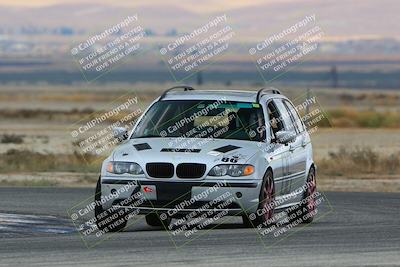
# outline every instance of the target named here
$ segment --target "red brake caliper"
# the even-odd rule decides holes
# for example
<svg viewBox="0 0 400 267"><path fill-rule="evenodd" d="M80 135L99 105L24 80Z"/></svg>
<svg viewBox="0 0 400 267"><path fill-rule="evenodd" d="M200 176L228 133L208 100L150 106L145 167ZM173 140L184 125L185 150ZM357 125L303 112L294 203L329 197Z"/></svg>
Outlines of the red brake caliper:
<svg viewBox="0 0 400 267"><path fill-rule="evenodd" d="M309 183L310 185L307 190L308 204L308 210L310 211L314 211L315 207L315 200L313 195L314 195L316 189L315 176L316 175L312 174L310 176Z"/></svg>
<svg viewBox="0 0 400 267"><path fill-rule="evenodd" d="M273 197L273 186L270 178L268 178L267 183L263 190L264 190L264 194L265 198L264 203L264 212L265 220L272 218L273 212L273 207L270 207L270 203L272 203Z"/></svg>

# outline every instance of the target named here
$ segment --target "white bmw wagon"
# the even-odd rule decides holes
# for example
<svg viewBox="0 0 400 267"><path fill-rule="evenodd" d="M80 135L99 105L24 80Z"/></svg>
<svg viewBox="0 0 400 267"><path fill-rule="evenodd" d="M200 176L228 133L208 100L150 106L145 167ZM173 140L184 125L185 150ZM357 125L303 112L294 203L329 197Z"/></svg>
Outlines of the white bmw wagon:
<svg viewBox="0 0 400 267"><path fill-rule="evenodd" d="M298 210L309 213L304 222L311 222L314 217L316 184L316 167L313 160L310 137L295 107L289 99L276 89L262 89L258 91L238 91L196 90L188 86L177 86L167 90L151 104L138 120L130 132L123 128L114 128L114 134L122 142L103 163L96 189L95 201L96 205L95 212L98 228L107 231L119 231L125 227L129 219L138 214L145 215L146 223L152 226L169 226L172 218L179 218L188 214L195 216L201 214L213 215L216 211L228 216L241 216L245 225L249 226L270 225L276 212L286 210L288 214L299 214Z"/></svg>

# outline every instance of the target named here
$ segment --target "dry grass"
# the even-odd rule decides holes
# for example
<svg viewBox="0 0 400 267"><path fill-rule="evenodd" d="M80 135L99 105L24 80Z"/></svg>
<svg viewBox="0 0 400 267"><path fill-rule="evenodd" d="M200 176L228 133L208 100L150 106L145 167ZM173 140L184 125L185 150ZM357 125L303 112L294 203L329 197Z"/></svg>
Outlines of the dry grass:
<svg viewBox="0 0 400 267"><path fill-rule="evenodd" d="M344 127L367 128L400 128L400 114L397 112L390 112L364 111L347 108L340 109L336 109L327 111L331 123L333 127Z"/></svg>
<svg viewBox="0 0 400 267"><path fill-rule="evenodd" d="M379 175L393 175L400 174L400 152L385 157L375 152L371 148L365 147L357 147L351 150L341 146L337 152L330 152L328 158L325 158L317 162L321 176L358 176L374 174Z"/></svg>
<svg viewBox="0 0 400 267"><path fill-rule="evenodd" d="M0 139L0 143L5 144L22 144L24 142L23 137L25 136L13 134L4 134Z"/></svg>
<svg viewBox="0 0 400 267"><path fill-rule="evenodd" d="M37 120L44 121L69 122L75 122L83 119L88 121L102 115L107 111L95 111L89 108L79 110L77 109L72 109L68 111L59 111L39 109L33 110L24 109L20 110L0 110L0 118L9 119ZM129 111L121 112L107 119L106 122L112 123L120 120L131 114L131 113L136 111L131 110ZM136 116L132 117L133 121L141 114L135 114Z"/></svg>
<svg viewBox="0 0 400 267"><path fill-rule="evenodd" d="M100 164L94 163L98 157L88 154L83 156L77 152L73 154L45 154L24 150L9 149L5 154L1 154L0 159L0 169L2 173L21 172L49 172L54 171L77 172L93 172L98 171ZM88 162L92 162L92 164L88 164Z"/></svg>
<svg viewBox="0 0 400 267"><path fill-rule="evenodd" d="M22 119L26 120L33 119L45 121L64 121L65 119L74 120L78 120L84 116L88 116L94 112L94 110L89 108L79 110L77 109L72 109L68 111L57 110L57 111L53 110L37 109L33 110L29 109L9 110L0 110L0 118L9 119Z"/></svg>

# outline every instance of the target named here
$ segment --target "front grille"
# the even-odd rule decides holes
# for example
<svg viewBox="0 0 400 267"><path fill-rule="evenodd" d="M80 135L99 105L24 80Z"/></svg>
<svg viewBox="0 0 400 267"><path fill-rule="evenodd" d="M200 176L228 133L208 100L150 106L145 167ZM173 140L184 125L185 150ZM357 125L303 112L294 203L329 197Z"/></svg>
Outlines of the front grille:
<svg viewBox="0 0 400 267"><path fill-rule="evenodd" d="M204 164L192 163L182 163L178 165L176 169L176 173L179 178L199 178L203 176L205 172L206 168L206 165Z"/></svg>
<svg viewBox="0 0 400 267"><path fill-rule="evenodd" d="M146 170L148 174L150 177L159 178L171 178L174 174L174 168L173 164L169 163L156 162L154 163L147 163L146 166Z"/></svg>

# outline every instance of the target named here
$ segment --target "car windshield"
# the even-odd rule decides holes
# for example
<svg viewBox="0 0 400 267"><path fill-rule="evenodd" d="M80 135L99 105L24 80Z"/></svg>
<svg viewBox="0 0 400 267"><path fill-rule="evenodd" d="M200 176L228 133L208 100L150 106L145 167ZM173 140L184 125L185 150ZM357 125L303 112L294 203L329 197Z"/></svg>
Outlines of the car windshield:
<svg viewBox="0 0 400 267"><path fill-rule="evenodd" d="M264 118L262 108L259 103L253 103L216 100L168 100L166 101L159 101L153 104L143 117L137 126L131 138L160 137L175 137L198 138L232 139L256 141L260 141L263 139L264 123Z"/></svg>

